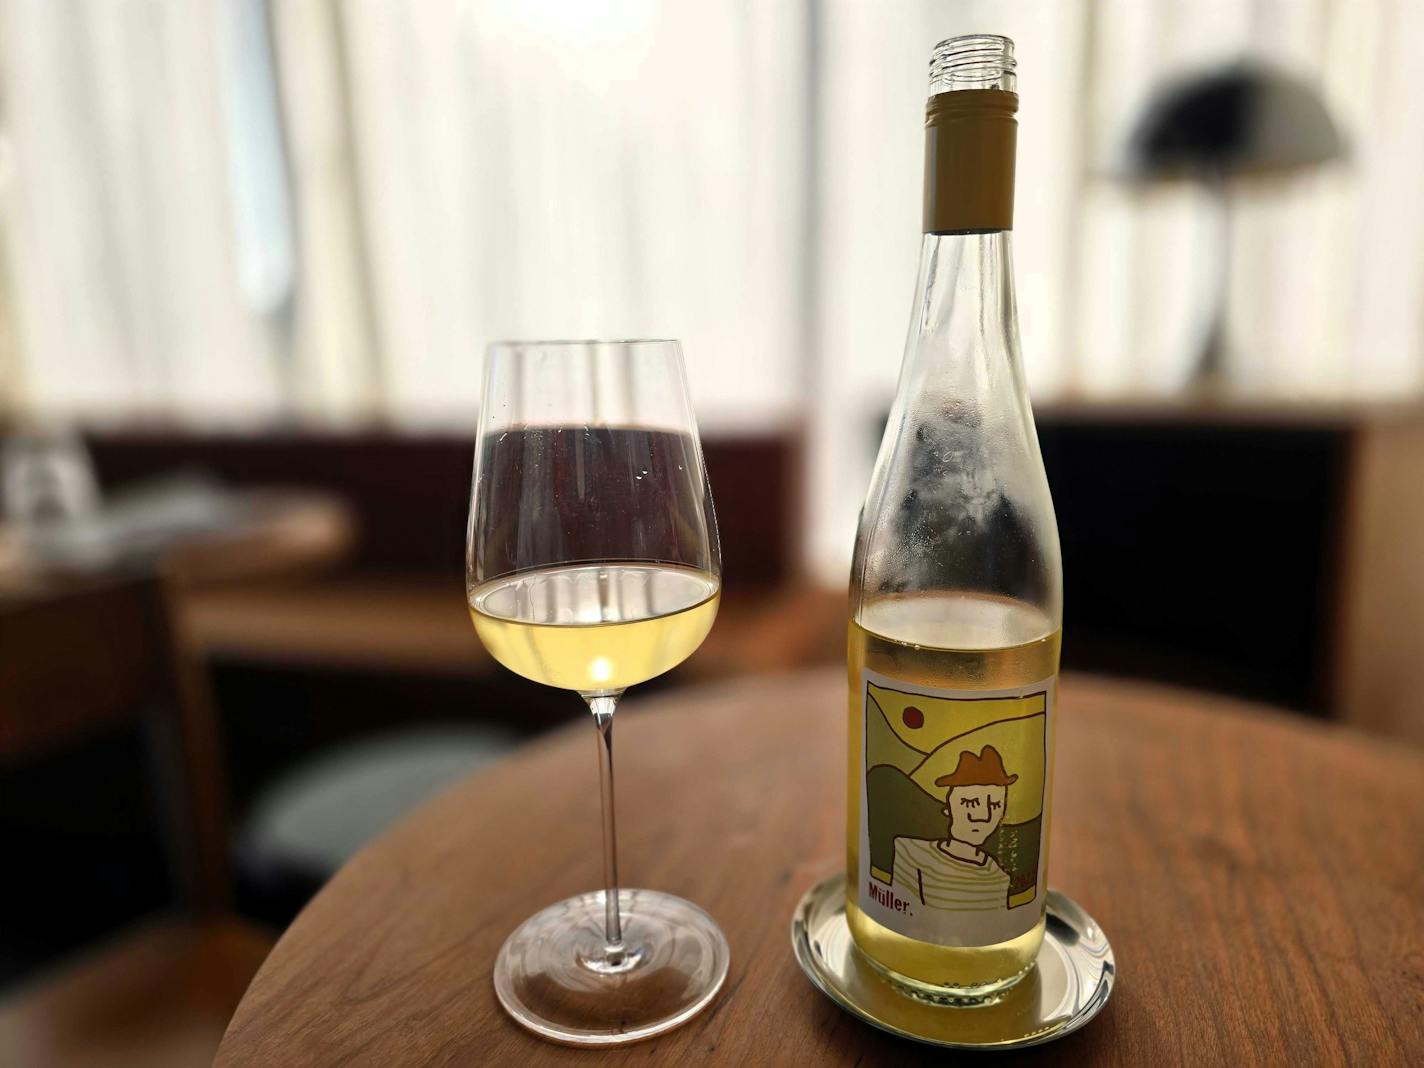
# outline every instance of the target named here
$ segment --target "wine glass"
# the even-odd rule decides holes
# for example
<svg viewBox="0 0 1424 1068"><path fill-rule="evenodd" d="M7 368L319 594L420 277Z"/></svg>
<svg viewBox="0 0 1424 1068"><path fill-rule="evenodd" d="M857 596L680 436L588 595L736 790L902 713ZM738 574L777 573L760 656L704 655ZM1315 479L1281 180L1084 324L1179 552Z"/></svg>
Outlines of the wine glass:
<svg viewBox="0 0 1424 1068"><path fill-rule="evenodd" d="M467 539L467 596L476 631L489 652L506 667L536 682L577 692L588 705L599 738L605 888L552 905L527 920L504 942L493 976L499 1001L518 1022L546 1038L574 1045L615 1046L661 1033L689 1020L712 1000L726 978L729 953L724 935L703 909L665 892L619 889L614 810L612 727L616 704L625 689L674 668L698 648L715 619L720 595L720 558L714 511L687 391L680 345L674 341L497 342L488 349Z"/></svg>

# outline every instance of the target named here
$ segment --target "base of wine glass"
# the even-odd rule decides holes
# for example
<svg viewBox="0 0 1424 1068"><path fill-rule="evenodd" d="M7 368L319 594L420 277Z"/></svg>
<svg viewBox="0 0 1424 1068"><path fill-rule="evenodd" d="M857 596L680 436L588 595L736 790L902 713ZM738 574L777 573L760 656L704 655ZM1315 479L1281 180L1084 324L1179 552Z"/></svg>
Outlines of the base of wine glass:
<svg viewBox="0 0 1424 1068"><path fill-rule="evenodd" d="M616 1046L668 1032L693 1018L714 999L728 975L729 949L724 935L706 911L680 898L651 890L620 890L624 955L610 961L604 941L605 893L599 890L551 905L522 923L506 940L495 963L494 984L500 1003L517 1022L544 1038L574 1046Z"/></svg>

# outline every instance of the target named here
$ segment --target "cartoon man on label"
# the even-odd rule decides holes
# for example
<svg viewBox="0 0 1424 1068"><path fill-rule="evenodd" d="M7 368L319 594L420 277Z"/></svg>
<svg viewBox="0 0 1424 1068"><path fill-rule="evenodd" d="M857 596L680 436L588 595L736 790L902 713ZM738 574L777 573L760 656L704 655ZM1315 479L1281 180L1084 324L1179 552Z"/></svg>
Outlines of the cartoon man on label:
<svg viewBox="0 0 1424 1068"><path fill-rule="evenodd" d="M1017 781L1018 775L1007 773L1000 753L991 745L985 745L978 754L962 750L953 773L935 779L936 787L947 787L945 814L949 818L947 838L938 840L898 837L894 840L893 885L927 907L954 911L1007 909L1010 879L995 859L980 848L1002 821L1006 808L1008 787Z"/></svg>

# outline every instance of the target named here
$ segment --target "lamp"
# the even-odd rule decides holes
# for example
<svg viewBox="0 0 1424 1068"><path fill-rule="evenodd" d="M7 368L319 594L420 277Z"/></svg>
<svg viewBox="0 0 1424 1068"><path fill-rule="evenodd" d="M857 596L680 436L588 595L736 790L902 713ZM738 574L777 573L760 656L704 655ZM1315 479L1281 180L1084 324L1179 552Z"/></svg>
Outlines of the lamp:
<svg viewBox="0 0 1424 1068"><path fill-rule="evenodd" d="M1131 177L1145 181L1194 180L1209 193L1217 223L1216 274L1212 308L1192 379L1199 386L1212 386L1220 379L1225 364L1232 225L1231 196L1238 182L1292 176L1345 156L1344 142L1317 89L1299 79L1257 62L1241 61L1165 85L1151 97L1133 127L1127 146L1127 170Z"/></svg>

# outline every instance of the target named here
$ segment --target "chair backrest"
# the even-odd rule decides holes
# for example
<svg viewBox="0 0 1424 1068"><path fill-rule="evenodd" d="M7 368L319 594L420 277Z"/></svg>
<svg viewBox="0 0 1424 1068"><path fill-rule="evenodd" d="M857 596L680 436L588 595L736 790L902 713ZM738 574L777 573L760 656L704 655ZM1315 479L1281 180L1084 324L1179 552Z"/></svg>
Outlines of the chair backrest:
<svg viewBox="0 0 1424 1068"><path fill-rule="evenodd" d="M12 766L53 753L120 724L137 722L146 726L159 782L155 783L170 861L182 897L197 911L217 910L226 905L228 855L225 786L212 703L201 671L178 647L163 580L153 575L111 575L98 578L45 582L0 591L0 767Z"/></svg>

